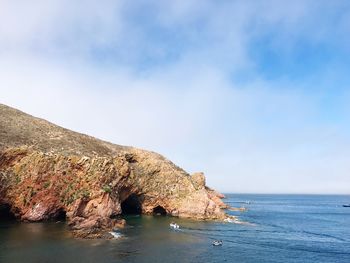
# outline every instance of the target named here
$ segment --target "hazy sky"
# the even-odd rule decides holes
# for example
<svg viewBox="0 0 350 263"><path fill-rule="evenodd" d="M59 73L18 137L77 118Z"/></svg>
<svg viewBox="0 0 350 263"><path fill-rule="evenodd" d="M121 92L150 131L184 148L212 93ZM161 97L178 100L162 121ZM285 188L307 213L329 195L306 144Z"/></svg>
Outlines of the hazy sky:
<svg viewBox="0 0 350 263"><path fill-rule="evenodd" d="M254 1L215 0L129 1L0 0L0 102L12 106L70 129L82 132L119 144L131 145L157 151L190 172L204 171L209 185L225 192L300 193L350 193L350 1L327 0L301 1L260 0Z"/></svg>

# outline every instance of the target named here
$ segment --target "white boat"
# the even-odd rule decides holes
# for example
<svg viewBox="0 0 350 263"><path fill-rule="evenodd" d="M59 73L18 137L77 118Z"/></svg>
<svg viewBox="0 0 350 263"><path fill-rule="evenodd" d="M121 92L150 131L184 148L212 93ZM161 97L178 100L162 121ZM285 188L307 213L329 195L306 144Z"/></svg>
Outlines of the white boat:
<svg viewBox="0 0 350 263"><path fill-rule="evenodd" d="M214 240L212 243L213 246L222 246L223 245L223 241L221 240Z"/></svg>
<svg viewBox="0 0 350 263"><path fill-rule="evenodd" d="M180 229L179 228L179 225L173 222L171 223L170 224L170 228L176 230Z"/></svg>

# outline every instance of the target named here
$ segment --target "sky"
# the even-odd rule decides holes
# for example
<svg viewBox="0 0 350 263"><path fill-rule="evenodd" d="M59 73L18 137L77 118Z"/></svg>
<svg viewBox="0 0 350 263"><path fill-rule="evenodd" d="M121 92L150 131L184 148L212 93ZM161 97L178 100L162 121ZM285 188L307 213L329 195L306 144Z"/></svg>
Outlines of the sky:
<svg viewBox="0 0 350 263"><path fill-rule="evenodd" d="M208 185L222 192L247 193L279 193L350 194L350 0L301 0L289 1L269 0L243 1L227 0L175 0L171 1L63 0L0 0L0 102L45 119L64 127L119 144L130 145L159 152L190 173L201 171L205 173Z"/></svg>

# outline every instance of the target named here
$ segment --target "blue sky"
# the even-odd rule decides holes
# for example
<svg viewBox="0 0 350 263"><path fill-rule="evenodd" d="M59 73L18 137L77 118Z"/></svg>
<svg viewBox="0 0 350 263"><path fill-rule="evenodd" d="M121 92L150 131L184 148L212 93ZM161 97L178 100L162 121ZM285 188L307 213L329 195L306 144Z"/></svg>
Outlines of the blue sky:
<svg viewBox="0 0 350 263"><path fill-rule="evenodd" d="M0 0L0 101L68 128L120 144L131 145L160 152L189 172L204 171L209 185L226 192L297 193L350 193L350 76L350 3L346 0L331 1L309 0L288 2L275 0L247 1L221 1L177 0L169 2L161 1L97 1L39 0L29 2Z"/></svg>

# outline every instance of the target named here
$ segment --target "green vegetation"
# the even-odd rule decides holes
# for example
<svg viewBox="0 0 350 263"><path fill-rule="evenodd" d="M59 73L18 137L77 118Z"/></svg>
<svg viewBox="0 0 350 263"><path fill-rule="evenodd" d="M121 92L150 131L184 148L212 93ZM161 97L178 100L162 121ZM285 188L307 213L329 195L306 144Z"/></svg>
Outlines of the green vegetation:
<svg viewBox="0 0 350 263"><path fill-rule="evenodd" d="M112 191L111 187L107 185L104 185L102 188L103 191L107 193L111 193Z"/></svg>

